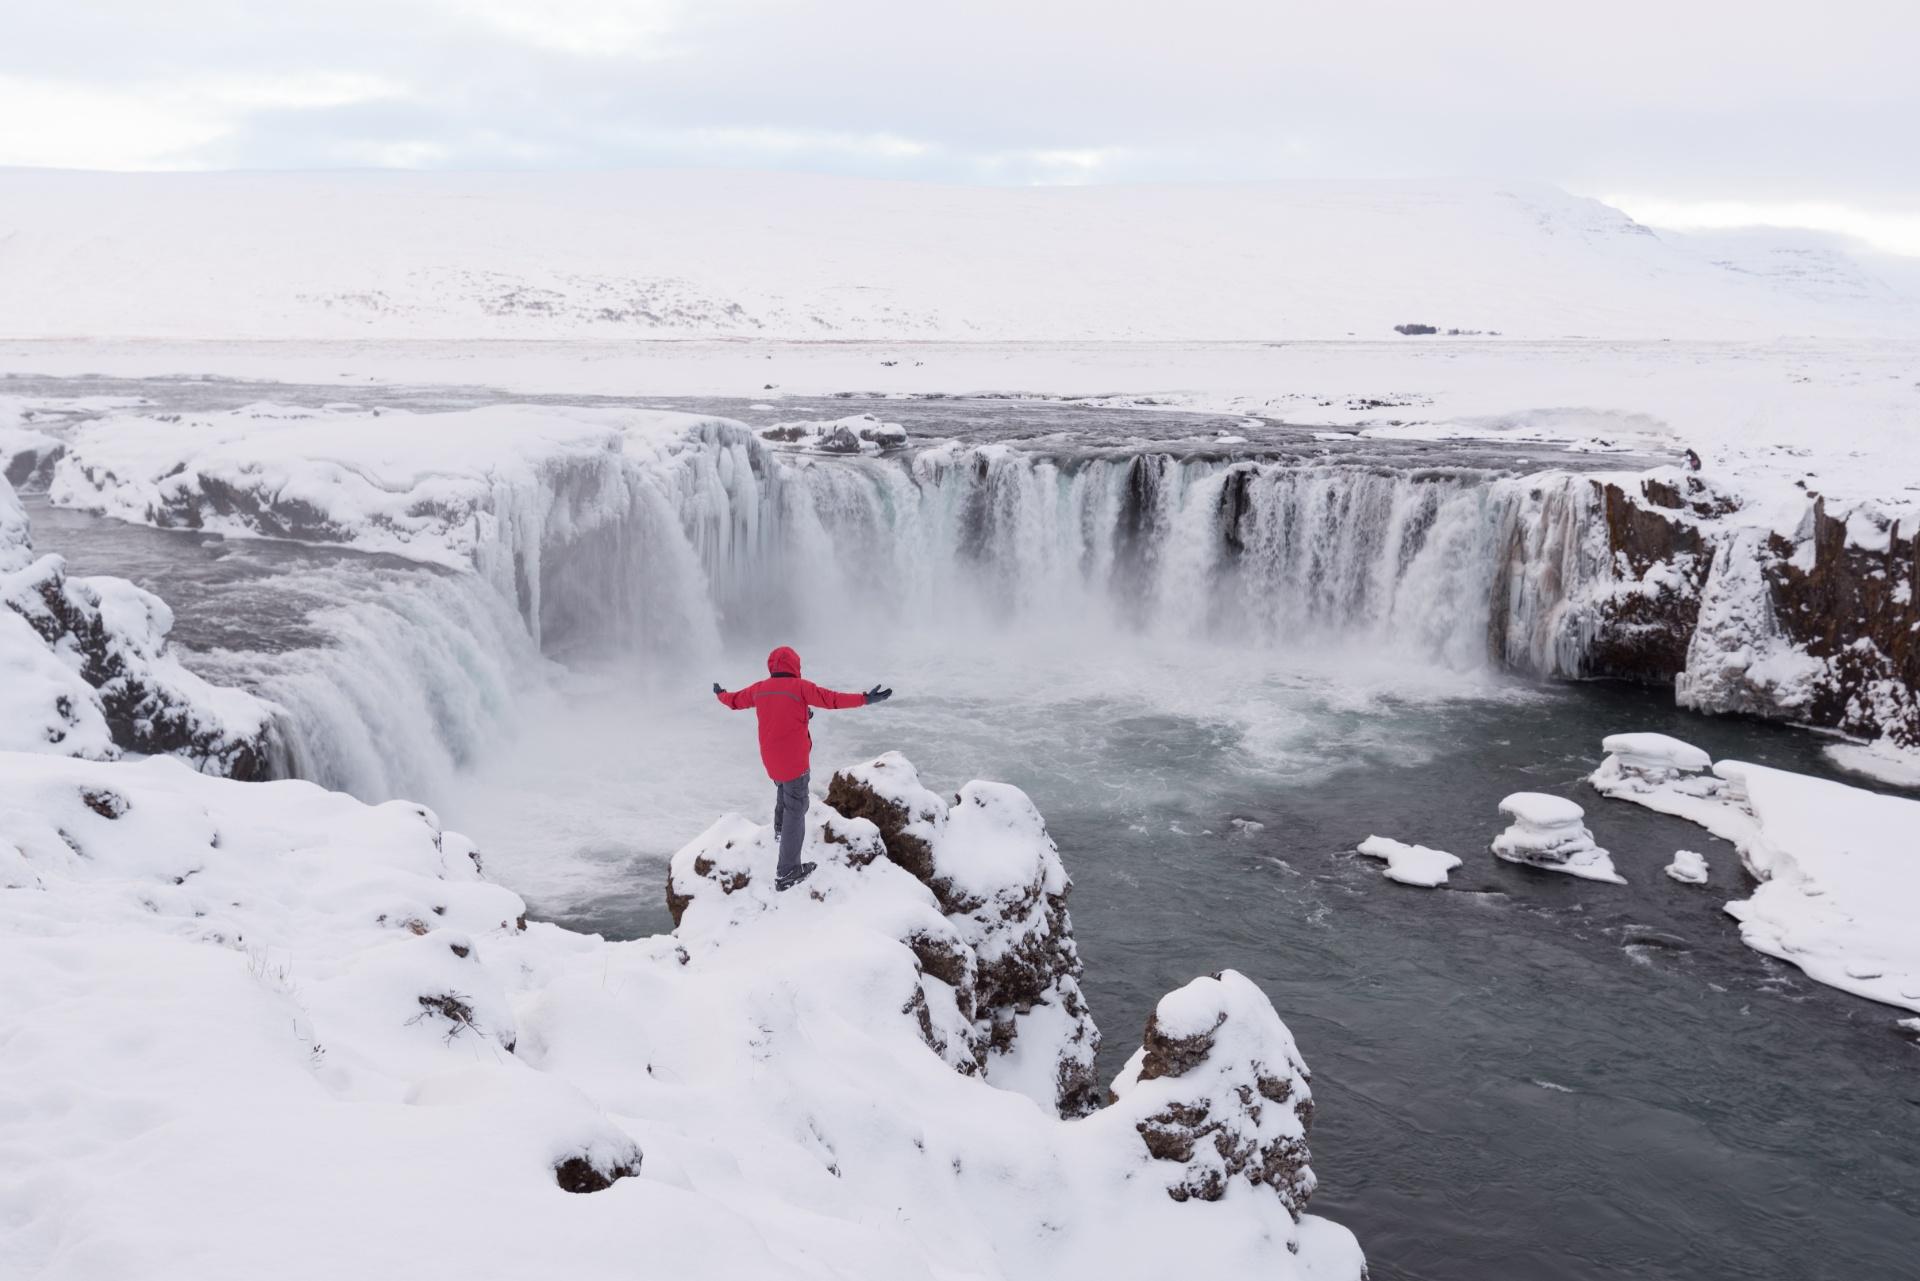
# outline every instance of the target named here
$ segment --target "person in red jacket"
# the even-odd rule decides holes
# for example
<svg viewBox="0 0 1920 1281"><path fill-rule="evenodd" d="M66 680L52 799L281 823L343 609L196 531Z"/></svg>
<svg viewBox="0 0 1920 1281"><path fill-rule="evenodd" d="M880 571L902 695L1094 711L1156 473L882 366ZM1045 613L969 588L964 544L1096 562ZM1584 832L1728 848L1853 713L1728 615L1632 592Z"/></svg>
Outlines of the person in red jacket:
<svg viewBox="0 0 1920 1281"><path fill-rule="evenodd" d="M779 846L776 888L782 892L803 880L817 865L799 861L805 837L809 793L811 740L808 723L815 707L837 710L884 702L893 691L878 685L863 693L848 693L827 689L801 677L801 659L794 649L780 645L768 657L769 677L732 693L715 683L712 690L720 702L733 710L756 710L760 751L765 768L776 785L774 827Z"/></svg>

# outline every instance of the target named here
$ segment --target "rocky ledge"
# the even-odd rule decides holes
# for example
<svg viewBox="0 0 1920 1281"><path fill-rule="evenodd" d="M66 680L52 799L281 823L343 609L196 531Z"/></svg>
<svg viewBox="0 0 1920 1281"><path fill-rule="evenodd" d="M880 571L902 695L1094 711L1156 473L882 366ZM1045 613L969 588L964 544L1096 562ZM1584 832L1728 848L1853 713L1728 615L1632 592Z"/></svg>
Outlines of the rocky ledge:
<svg viewBox="0 0 1920 1281"><path fill-rule="evenodd" d="M1159 1001L1136 1052L1107 1092L1094 1086L1094 1057L1101 1040L1079 988L1081 967L1066 901L1072 885L1041 817L1023 791L1005 784L970 782L947 801L924 786L907 758L891 753L833 774L825 801L815 801L809 814L809 858L821 865L802 888L777 897L771 886L777 851L771 829L729 816L677 853L669 866L668 901L690 965L807 903L859 920L900 941L914 957L915 988L899 1006L926 1044L956 1071L1029 1096L1064 1118L1080 1117L1101 1131L1133 1133L1174 1202L1222 1200L1237 1185L1263 1189L1298 1221L1315 1185L1307 1142L1313 1107L1309 1074L1287 1029L1258 987L1233 970L1198 979Z"/></svg>
<svg viewBox="0 0 1920 1281"><path fill-rule="evenodd" d="M1630 480L1592 481L1569 546L1517 547L1504 568L1502 586L1510 590L1528 575L1553 577L1565 603L1564 646L1547 666L1559 675L1615 678L1673 687L1678 704L1709 713L1739 713L1817 726L1915 752L1920 746L1920 533L1864 507L1835 514L1823 496L1808 493L1796 526L1776 527L1746 515L1737 498L1701 475L1665 468Z"/></svg>

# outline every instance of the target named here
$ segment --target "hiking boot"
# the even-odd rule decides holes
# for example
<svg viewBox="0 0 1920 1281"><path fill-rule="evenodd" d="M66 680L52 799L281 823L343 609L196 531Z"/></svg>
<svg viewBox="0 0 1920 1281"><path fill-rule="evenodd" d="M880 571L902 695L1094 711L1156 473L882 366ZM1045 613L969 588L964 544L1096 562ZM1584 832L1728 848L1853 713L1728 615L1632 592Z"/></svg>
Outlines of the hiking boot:
<svg viewBox="0 0 1920 1281"><path fill-rule="evenodd" d="M792 871L778 876L776 882L776 891L784 891L805 880L809 874L813 872L817 865L812 862L804 862Z"/></svg>

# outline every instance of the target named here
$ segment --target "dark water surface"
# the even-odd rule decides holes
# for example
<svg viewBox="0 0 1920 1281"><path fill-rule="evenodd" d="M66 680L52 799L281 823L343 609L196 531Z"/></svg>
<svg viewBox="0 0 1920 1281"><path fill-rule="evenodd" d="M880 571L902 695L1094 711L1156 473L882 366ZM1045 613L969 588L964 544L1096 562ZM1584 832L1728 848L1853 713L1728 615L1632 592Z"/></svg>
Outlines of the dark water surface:
<svg viewBox="0 0 1920 1281"><path fill-rule="evenodd" d="M1197 845L1117 830L1094 813L1046 809L1076 880L1074 915L1092 1004L1107 1036L1104 1068L1116 1071L1157 995L1198 973L1231 965L1258 980L1290 1025L1315 1073L1314 1165L1322 1180L1313 1207L1357 1231L1377 1278L1909 1278L1920 1275L1920 1050L1893 1026L1899 1012L1825 987L1743 946L1721 905L1749 885L1730 846L1690 824L1600 797L1584 784L1602 734L1630 728L1675 733L1723 756L1827 774L1813 736L1763 725L1688 716L1647 691L1588 685L1561 690L1549 706L1471 705L1422 711L1447 720L1462 752L1421 765L1348 773L1305 791L1228 798L1231 811L1265 823L1262 832ZM1629 885L1610 886L1504 864L1486 853L1501 796L1525 788L1575 797ZM1464 858L1447 891L1397 886L1349 849L1369 831L1430 844ZM1659 871L1678 847L1707 854L1710 884L1681 886ZM1188 825L1220 828L1221 810L1196 806Z"/></svg>

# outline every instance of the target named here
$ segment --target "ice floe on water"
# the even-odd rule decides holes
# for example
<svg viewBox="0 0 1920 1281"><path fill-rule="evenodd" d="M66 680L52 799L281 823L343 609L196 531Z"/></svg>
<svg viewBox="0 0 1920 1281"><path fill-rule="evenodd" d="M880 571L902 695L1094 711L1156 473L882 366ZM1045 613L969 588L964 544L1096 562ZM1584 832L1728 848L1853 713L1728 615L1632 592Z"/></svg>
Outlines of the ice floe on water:
<svg viewBox="0 0 1920 1281"><path fill-rule="evenodd" d="M1705 884L1708 878L1708 867L1705 857L1700 853L1689 850L1677 850L1671 862L1662 870L1673 880L1688 884Z"/></svg>
<svg viewBox="0 0 1920 1281"><path fill-rule="evenodd" d="M1518 792L1505 797L1498 807L1512 822L1492 843L1492 852L1504 860L1592 880L1625 884L1625 879L1616 873L1609 852L1595 843L1591 832L1584 824L1584 810L1577 804L1564 798L1536 792Z"/></svg>
<svg viewBox="0 0 1920 1281"><path fill-rule="evenodd" d="M1356 846L1357 853L1385 861L1387 865L1383 873L1386 878L1407 885L1431 888L1446 884L1449 872L1462 864L1457 856L1421 845L1410 844L1373 834Z"/></svg>
<svg viewBox="0 0 1920 1281"><path fill-rule="evenodd" d="M1691 820L1734 844L1745 868L1760 883L1749 898L1729 902L1725 909L1740 922L1742 939L1757 950L1793 964L1817 981L1893 1005L1920 1011L1920 834L1920 802L1796 773L1733 760L1700 767L1707 754L1695 750L1683 756L1671 752L1657 770L1613 751L1590 779L1603 794Z"/></svg>

